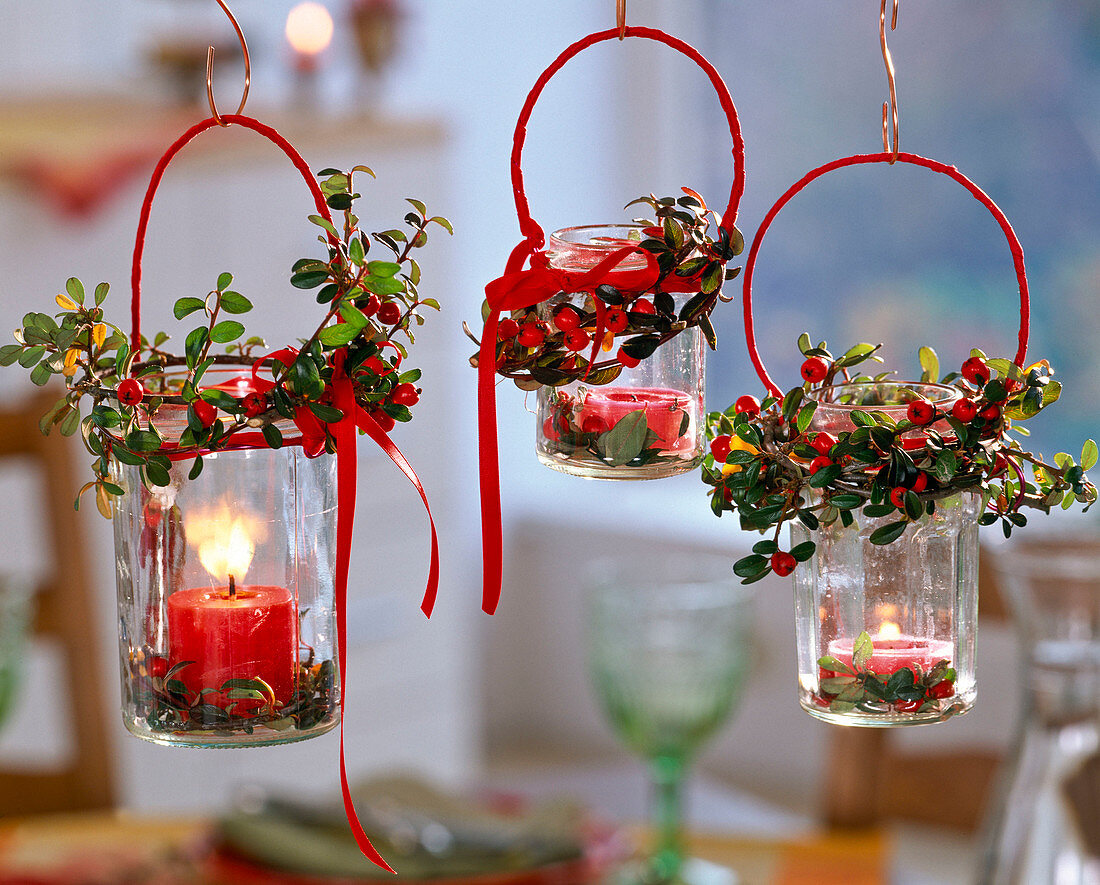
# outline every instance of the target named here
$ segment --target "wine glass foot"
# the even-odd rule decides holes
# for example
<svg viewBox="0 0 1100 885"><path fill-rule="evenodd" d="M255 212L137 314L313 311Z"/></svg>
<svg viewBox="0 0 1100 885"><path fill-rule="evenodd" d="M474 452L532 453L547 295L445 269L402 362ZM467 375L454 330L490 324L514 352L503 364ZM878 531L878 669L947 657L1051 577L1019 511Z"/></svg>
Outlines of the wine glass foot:
<svg viewBox="0 0 1100 885"><path fill-rule="evenodd" d="M613 870L602 880L601 885L738 885L740 879L734 870L700 858L686 858L676 875L670 878L661 875L650 863L643 859L635 859Z"/></svg>

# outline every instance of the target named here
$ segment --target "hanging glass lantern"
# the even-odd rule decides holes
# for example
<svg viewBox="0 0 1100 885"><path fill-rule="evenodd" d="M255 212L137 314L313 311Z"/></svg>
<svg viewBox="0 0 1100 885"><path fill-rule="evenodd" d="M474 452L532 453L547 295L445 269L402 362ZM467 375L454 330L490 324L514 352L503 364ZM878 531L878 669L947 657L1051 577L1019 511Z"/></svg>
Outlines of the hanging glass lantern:
<svg viewBox="0 0 1100 885"><path fill-rule="evenodd" d="M896 513L875 518L863 516L847 527L840 519L811 531L800 523L791 523L791 548L811 540L815 545L814 555L794 569L800 703L812 715L838 724L897 725L937 722L969 710L976 697L974 658L977 617L979 495L963 492L936 500L933 512L913 521L893 544L875 544L870 537L897 519ZM855 409L880 411L896 421L906 420L909 403L922 399L946 414L960 397L959 389L935 384L893 382L839 385L819 391L810 431L834 435L857 429L850 416ZM902 435L903 444L914 449L924 446L928 430L951 432L945 420Z"/></svg>
<svg viewBox="0 0 1100 885"><path fill-rule="evenodd" d="M293 742L326 732L339 722L339 675L336 663L336 617L334 583L337 496L335 456L323 454L310 459L299 446L249 448L208 453L200 476L188 481L189 460L173 462L170 485L150 488L142 483L140 466L117 465L114 479L123 490L114 518L124 722L134 735L157 743L195 747L236 747ZM171 420L158 420L161 432L171 431ZM282 429L290 436L295 428L288 420Z"/></svg>
<svg viewBox="0 0 1100 885"><path fill-rule="evenodd" d="M588 478L632 480L662 478L694 469L702 459L705 439L703 415L705 388L704 339L698 328L690 328L658 347L649 357L623 369L611 383L599 385L583 379L555 387L539 387L536 455L542 463L558 471ZM574 275L588 272L620 247L643 240L642 225L595 225L562 229L549 235L547 258L551 267ZM591 293L559 294L538 306L538 315L553 332L568 334L587 322L596 323L596 307ZM624 259L618 267L624 271L644 271L647 262L641 254ZM677 295L674 308L678 313L696 292ZM600 351L617 349L613 329ZM652 301L643 299L632 306L636 313L652 307Z"/></svg>

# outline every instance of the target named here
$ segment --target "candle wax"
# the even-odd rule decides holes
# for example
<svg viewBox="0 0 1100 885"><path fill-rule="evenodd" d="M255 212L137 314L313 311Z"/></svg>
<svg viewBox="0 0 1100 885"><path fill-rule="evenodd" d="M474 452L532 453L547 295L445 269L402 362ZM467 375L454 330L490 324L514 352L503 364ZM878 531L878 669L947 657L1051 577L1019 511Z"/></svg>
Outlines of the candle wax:
<svg viewBox="0 0 1100 885"><path fill-rule="evenodd" d="M952 660L953 647L951 641L928 639L903 635L889 638L872 636L873 654L865 666L867 670L879 675L889 675L903 668L911 668L918 663L925 673L932 669L940 660ZM828 643L828 654L852 668L854 639L843 638Z"/></svg>
<svg viewBox="0 0 1100 885"><path fill-rule="evenodd" d="M293 696L297 651L297 612L291 592L282 586L237 586L235 595L231 597L228 587L187 589L174 592L167 601L170 667L185 661L194 661L173 676L194 693L207 688L218 689L229 679L261 679L271 687L278 702L288 704ZM230 702L220 694L208 694L204 702L224 706ZM253 710L263 704L248 699L239 701L237 711Z"/></svg>
<svg viewBox="0 0 1100 885"><path fill-rule="evenodd" d="M680 430L685 413L690 415L691 399L689 395L679 391L663 388L627 387L613 387L587 390L577 423L583 426L584 419L593 416L602 418L609 429L628 414L640 410L645 410L648 427L660 438L653 444L655 448L671 451L690 450L694 444L694 435L690 423L685 433L681 435Z"/></svg>

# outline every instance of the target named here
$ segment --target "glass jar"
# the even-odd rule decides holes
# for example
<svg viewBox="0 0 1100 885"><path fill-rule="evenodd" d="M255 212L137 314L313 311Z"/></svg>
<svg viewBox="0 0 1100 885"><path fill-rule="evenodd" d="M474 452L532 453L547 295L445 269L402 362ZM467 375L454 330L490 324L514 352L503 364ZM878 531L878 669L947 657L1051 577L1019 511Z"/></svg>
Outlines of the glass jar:
<svg viewBox="0 0 1100 885"><path fill-rule="evenodd" d="M810 715L840 725L895 726L938 722L968 711L975 701L975 640L977 616L978 532L980 496L965 491L936 500L934 514L925 514L892 543L877 546L869 541L874 530L898 520L894 515L872 518L856 514L856 523L846 528L839 519L812 532L797 522L791 529L791 546L812 540L817 547L812 558L794 569L800 704ZM822 390L810 429L834 433L854 430L849 414L856 408L885 412L900 421L913 398L923 397L947 409L960 392L944 385L890 383L844 384ZM922 431L913 431L902 444L915 449L922 445Z"/></svg>
<svg viewBox="0 0 1100 885"><path fill-rule="evenodd" d="M306 457L301 447L285 446L281 449L247 448L205 454L201 475L188 480L193 458L173 462L167 487L145 487L138 466L117 465L114 479L124 490L114 515L124 723L135 736L161 744L192 747L243 747L294 742L327 732L337 724L339 704L334 593L337 500L335 456ZM285 437L296 435L293 423L281 422ZM175 423L159 420L161 432Z"/></svg>
<svg viewBox="0 0 1100 885"><path fill-rule="evenodd" d="M540 462L558 471L588 478L635 480L663 478L694 469L703 460L705 439L704 408L705 376L704 339L698 327L682 331L633 368L624 368L611 383L599 385L582 380L560 386L539 388L536 452ZM550 235L547 254L552 267L575 273L586 273L619 248L642 239L642 225L595 225L562 229ZM592 297L585 293L562 293L539 306L539 316L555 333L554 313L562 304L571 304L588 315L594 311ZM616 267L620 270L643 270L647 264L641 255L630 255ZM602 352L612 361L622 339L605 343ZM676 295L677 310L696 293Z"/></svg>
<svg viewBox="0 0 1100 885"><path fill-rule="evenodd" d="M1095 885L1100 882L1100 829L1096 807L1100 796L1100 536L1050 539L1024 538L990 552L999 587L1005 592L1020 644L1018 679L1023 702L1014 750L1001 774L998 797L987 820L982 866L976 881L984 885L1022 885L1040 882L1052 885Z"/></svg>

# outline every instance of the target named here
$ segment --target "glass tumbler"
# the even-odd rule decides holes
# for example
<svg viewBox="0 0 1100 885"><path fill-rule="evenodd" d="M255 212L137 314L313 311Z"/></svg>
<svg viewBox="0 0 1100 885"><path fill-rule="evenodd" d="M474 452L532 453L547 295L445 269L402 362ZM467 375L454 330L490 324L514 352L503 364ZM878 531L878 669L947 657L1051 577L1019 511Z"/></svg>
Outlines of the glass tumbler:
<svg viewBox="0 0 1100 885"><path fill-rule="evenodd" d="M324 733L338 723L339 679L337 668L334 581L337 498L335 456L306 457L300 447L285 446L279 449L249 448L205 454L203 472L194 480L187 479L192 459L173 462L168 487L145 487L138 466L117 467L116 481L126 492L117 505L114 520L124 722L133 735L156 743L192 747L242 747L293 742ZM295 431L284 421L287 438Z"/></svg>
<svg viewBox="0 0 1100 885"><path fill-rule="evenodd" d="M625 368L611 383L599 385L581 380L556 387L539 388L536 454L542 463L558 471L588 478L634 480L665 478L694 469L703 460L705 439L704 408L705 378L704 341L699 328L689 328L658 347L653 354L633 368ZM547 253L551 266L573 273L586 273L616 250L642 239L642 225L583 225L551 233ZM594 313L592 297L585 293L561 293L539 307L540 318L557 331L553 314L563 304L572 304L583 314ZM641 255L630 255L617 266L621 270L643 270L647 264ZM690 292L675 296L677 310L697 293ZM618 351L618 341L610 346L609 359Z"/></svg>
<svg viewBox="0 0 1100 885"><path fill-rule="evenodd" d="M795 568L794 577L800 703L807 713L838 725L895 726L938 722L968 711L976 700L975 655L980 497L964 491L935 501L935 514L924 516L895 541L881 546L870 543L871 533L898 518L857 516L855 524L846 528L839 520L812 532L797 522L791 529L791 547L812 539L817 546L813 557ZM956 389L940 385L891 383L844 384L821 390L811 429L834 433L854 430L850 415L854 408L881 410L899 419L905 416L908 401L922 395L942 408L960 395ZM902 444L916 448L923 443L918 429Z"/></svg>

